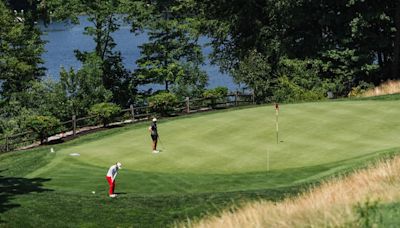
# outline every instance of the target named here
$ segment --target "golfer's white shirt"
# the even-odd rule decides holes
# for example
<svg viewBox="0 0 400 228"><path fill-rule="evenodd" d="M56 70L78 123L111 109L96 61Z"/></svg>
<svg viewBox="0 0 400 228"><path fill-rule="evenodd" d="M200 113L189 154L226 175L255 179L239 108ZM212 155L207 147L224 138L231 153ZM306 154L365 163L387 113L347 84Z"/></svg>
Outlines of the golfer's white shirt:
<svg viewBox="0 0 400 228"><path fill-rule="evenodd" d="M117 166L117 165L114 165L110 167L107 173L107 176L112 178L113 182L115 178L117 174L118 169Z"/></svg>

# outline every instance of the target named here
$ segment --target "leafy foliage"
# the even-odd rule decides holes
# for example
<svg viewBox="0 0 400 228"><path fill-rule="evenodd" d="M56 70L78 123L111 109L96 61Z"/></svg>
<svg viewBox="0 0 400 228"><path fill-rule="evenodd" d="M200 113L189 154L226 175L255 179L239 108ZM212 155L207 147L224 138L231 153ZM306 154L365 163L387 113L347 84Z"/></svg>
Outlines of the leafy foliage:
<svg viewBox="0 0 400 228"><path fill-rule="evenodd" d="M177 98L174 94L167 92L162 92L148 98L149 105L152 110L152 111L162 114L160 115L166 116L170 114L174 111L174 107L177 102L178 102Z"/></svg>
<svg viewBox="0 0 400 228"><path fill-rule="evenodd" d="M103 73L102 68L102 62L97 55L91 54L86 60L82 68L76 72L71 68L68 73L64 68L60 73L60 80L63 90L66 90L67 100L66 107L69 112L70 116L74 115L78 116L82 116L88 113L88 108L97 103L105 102L110 100L112 95L104 86L101 78Z"/></svg>
<svg viewBox="0 0 400 228"><path fill-rule="evenodd" d="M120 51L114 51L116 44L113 38L112 34L118 30L126 17L127 7L132 5L138 1L131 2L122 0L93 1L81 0L73 0L65 1L52 0L46 3L50 9L54 9L54 17L58 19L69 19L75 23L79 22L78 16L84 14L88 16L87 19L90 23L90 26L86 26L84 33L92 37L95 43L95 49L91 52L75 50L77 59L83 62L93 54L97 55L101 61L102 71L101 77L104 87L112 93L111 100L120 105L125 106L134 102L137 91L138 81L130 71L126 69L122 62L122 57Z"/></svg>
<svg viewBox="0 0 400 228"><path fill-rule="evenodd" d="M368 75L373 75L377 70L378 66L375 64L369 64L361 59L359 55L356 54L355 50L345 49L347 50L330 50L324 53L321 58L322 64L321 74L323 78L328 78L338 86L332 89L333 92L339 95L347 95L353 87L357 86L361 81L368 81Z"/></svg>
<svg viewBox="0 0 400 228"><path fill-rule="evenodd" d="M225 98L228 94L228 88L219 86L213 89L211 89L204 91L203 96L203 97L208 98L216 98L214 99Z"/></svg>
<svg viewBox="0 0 400 228"><path fill-rule="evenodd" d="M253 90L256 98L259 101L268 101L272 95L272 89L276 83L276 80L273 75L271 65L267 63L267 58L257 51L253 50L241 63L240 61L238 68L233 71L233 76L236 82L245 84Z"/></svg>
<svg viewBox="0 0 400 228"><path fill-rule="evenodd" d="M47 137L55 133L59 132L59 129L56 128L60 126L60 122L57 118L50 116L45 116L37 115L39 116L34 116L30 117L28 123L28 127L32 130L37 133L42 144L46 139Z"/></svg>
<svg viewBox="0 0 400 228"><path fill-rule="evenodd" d="M284 101L297 101L322 99L328 91L333 92L335 97L355 95L368 86L376 85L388 79L400 78L400 2L387 0L342 0L338 1L322 0L268 0L264 1L252 0L247 1L197 0L168 1L150 0L67 0L11 1L0 1L0 132L19 132L26 127L26 117L30 115L54 116L62 120L69 119L73 115L84 115L88 113L88 108L97 103L112 102L122 106L133 104L144 104L146 99L153 91L138 91L142 84L165 84L165 90L173 92L177 98L202 96L207 84L207 74L200 68L204 61L201 44L205 35L212 50L210 57L211 62L219 65L221 71L231 73L235 81L253 90L257 102ZM84 65L79 71L62 69L60 82L40 81L44 73L42 57L44 43L40 38L41 33L34 24L39 18L47 22L55 19L75 23L79 22L78 15L86 15L90 25L85 28L84 34L91 36L96 44L92 51L75 50L76 56ZM123 23L130 23L132 33L147 32L150 41L141 46L141 57L137 61L137 68L134 73L124 67L121 53L115 50L116 45L112 34L118 31Z"/></svg>
<svg viewBox="0 0 400 228"><path fill-rule="evenodd" d="M208 78L207 74L199 68L200 67L190 63L181 64L182 69L182 73L177 75L175 79L174 83L171 87L171 92L175 93L179 98L190 97L200 97L205 88L207 84Z"/></svg>
<svg viewBox="0 0 400 228"><path fill-rule="evenodd" d="M228 94L228 88L224 87L215 87L217 88L207 90L203 92L203 97L209 99L210 99L211 103L209 105L213 108L215 108L217 104L217 102L226 102L226 98Z"/></svg>
<svg viewBox="0 0 400 228"><path fill-rule="evenodd" d="M192 27L192 21L186 12L180 8L178 2L170 1L154 1L152 9L153 19L148 22L146 27L149 38L149 42L140 46L142 56L136 61L138 68L136 73L140 79L146 83L152 83L165 84L165 90L169 92L172 83L176 90L186 91L189 92L194 90L188 87L196 87L204 88L205 85L206 75L199 67L204 61L200 45L198 44L199 34Z"/></svg>
<svg viewBox="0 0 400 228"><path fill-rule="evenodd" d="M44 75L44 68L40 66L43 62L41 56L44 51L43 47L44 43L40 38L40 32L37 28L30 25L23 15L14 15L6 6L3 1L0 1L0 98L9 100L13 95L11 94L26 90L31 87L31 83Z"/></svg>
<svg viewBox="0 0 400 228"><path fill-rule="evenodd" d="M276 83L275 88L273 92L274 101L279 102L313 101L323 99L327 93L328 89L328 85L327 80L324 80L319 77L320 61L306 60L286 59L282 59L279 64L278 68L277 79Z"/></svg>
<svg viewBox="0 0 400 228"><path fill-rule="evenodd" d="M28 122L30 117L35 114L35 112L25 107L14 97L9 101L9 105L5 105L0 111L0 133L8 135L10 135L26 131Z"/></svg>
<svg viewBox="0 0 400 228"><path fill-rule="evenodd" d="M113 117L114 117L120 113L121 109L118 105L111 103L100 103L93 105L90 109L90 114L98 116L101 120L104 126L106 126L109 124Z"/></svg>

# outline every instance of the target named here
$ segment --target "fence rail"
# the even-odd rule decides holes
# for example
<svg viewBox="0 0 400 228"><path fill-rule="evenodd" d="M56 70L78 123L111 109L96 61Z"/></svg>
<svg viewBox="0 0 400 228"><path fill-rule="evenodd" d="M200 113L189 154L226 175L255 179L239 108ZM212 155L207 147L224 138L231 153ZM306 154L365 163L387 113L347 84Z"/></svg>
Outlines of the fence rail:
<svg viewBox="0 0 400 228"><path fill-rule="evenodd" d="M170 116L175 116L184 115L224 108L229 108L243 105L254 104L254 94L243 94L236 93L232 94L228 94L226 97L217 99L209 98L187 98L183 101L178 101L170 112ZM72 116L70 120L66 121L60 123L59 128L60 126L64 130L44 140L47 142L58 140L68 137L75 137L80 133L102 127L97 118L97 116L91 116L79 117ZM0 153L16 150L30 148L40 144L37 139L38 135L32 131L27 131L12 135L0 136ZM120 111L119 115L114 118L111 125L129 123L136 123L149 120L150 117L159 115L159 113L155 113L150 106L145 106L135 107L131 105L129 108L123 109Z"/></svg>

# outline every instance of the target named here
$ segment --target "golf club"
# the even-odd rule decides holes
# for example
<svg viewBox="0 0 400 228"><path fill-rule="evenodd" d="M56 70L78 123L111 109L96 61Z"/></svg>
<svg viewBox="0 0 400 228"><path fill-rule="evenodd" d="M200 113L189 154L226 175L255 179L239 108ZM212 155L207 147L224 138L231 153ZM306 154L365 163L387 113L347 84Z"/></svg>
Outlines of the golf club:
<svg viewBox="0 0 400 228"><path fill-rule="evenodd" d="M158 136L158 140L160 143L161 148L160 151L165 151L166 150L164 145L161 140L160 136Z"/></svg>

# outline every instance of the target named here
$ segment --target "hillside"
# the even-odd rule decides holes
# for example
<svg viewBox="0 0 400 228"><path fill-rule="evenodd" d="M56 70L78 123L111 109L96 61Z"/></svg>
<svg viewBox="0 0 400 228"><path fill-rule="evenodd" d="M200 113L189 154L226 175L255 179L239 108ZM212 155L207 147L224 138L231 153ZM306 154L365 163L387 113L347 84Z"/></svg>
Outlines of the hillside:
<svg viewBox="0 0 400 228"><path fill-rule="evenodd" d="M259 106L194 115L181 118L159 120L162 153L151 154L151 142L147 131L148 123L127 126L94 133L66 143L52 146L56 152L50 154L50 146L24 151L9 153L0 156L0 176L3 192L0 196L0 219L3 226L19 227L28 225L46 227L63 226L67 223L71 226L170 226L188 219L196 220L234 206L239 206L254 200L278 201L301 193L311 185L341 173L347 173L377 158L399 152L400 110L397 99L382 100L355 100L281 105L279 120L279 143L276 142L275 125L275 109L271 106ZM121 194L114 200L107 196L106 170L117 161L122 162L123 168L118 175L116 191ZM70 156L77 153L81 156Z"/></svg>

